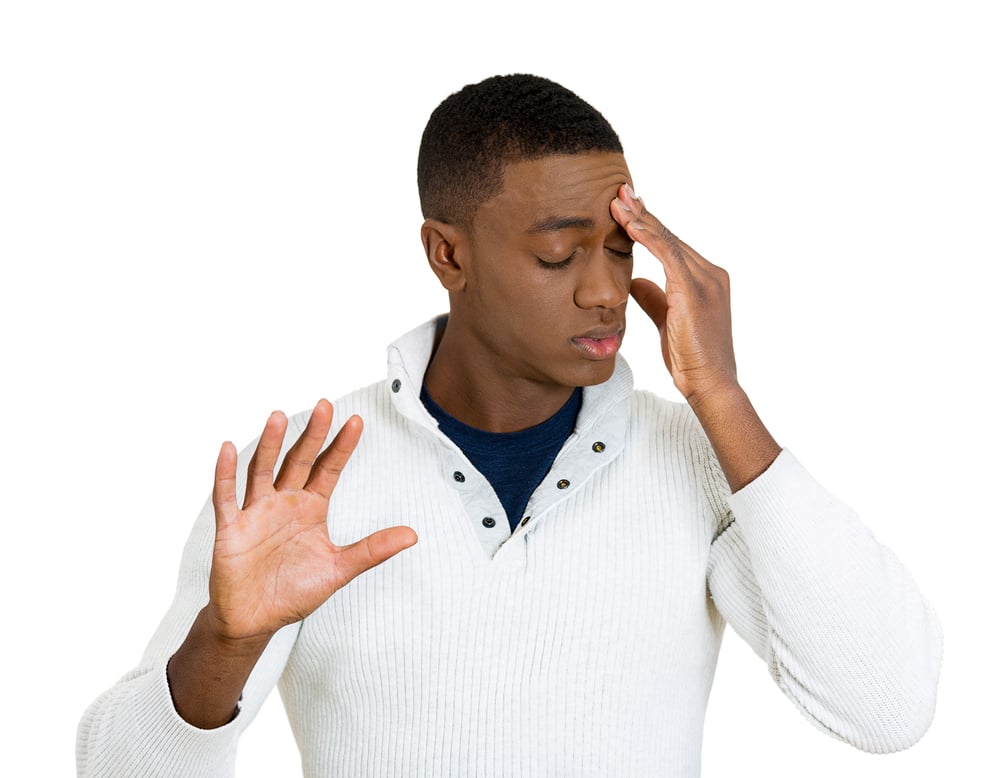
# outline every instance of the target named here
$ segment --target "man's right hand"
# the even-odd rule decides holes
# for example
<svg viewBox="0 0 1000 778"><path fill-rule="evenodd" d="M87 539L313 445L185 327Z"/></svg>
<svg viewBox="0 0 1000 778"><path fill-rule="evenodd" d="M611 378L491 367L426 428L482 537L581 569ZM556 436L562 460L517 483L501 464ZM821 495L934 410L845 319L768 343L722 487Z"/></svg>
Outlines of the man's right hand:
<svg viewBox="0 0 1000 778"><path fill-rule="evenodd" d="M380 530L348 546L334 546L330 540L326 518L330 497L362 433L362 420L357 416L350 417L324 452L319 452L330 430L334 408L324 399L315 406L305 430L288 452L275 479L274 471L287 425L285 414L276 411L269 417L248 468L246 494L241 510L236 495L236 450L230 442L224 444L217 460L213 496L216 521L216 534L209 586L209 617L220 638L233 641L266 641L281 627L304 619L351 579L417 542L415 532L406 526Z"/></svg>
<svg viewBox="0 0 1000 778"><path fill-rule="evenodd" d="M415 532L406 526L380 530L348 546L336 546L330 541L327 518L330 497L360 437L363 423L358 416L350 417L327 448L319 453L332 425L333 407L324 399L314 408L305 431L289 450L278 473L274 474L288 419L279 411L270 415L248 468L246 495L241 509L236 494L237 455L232 443L224 443L217 460L213 496L216 532L209 584L209 603L197 616L185 640L168 664L168 677L175 708L185 721L202 728L218 727L231 720L248 676L273 635L284 626L304 619L351 579L417 542Z"/></svg>

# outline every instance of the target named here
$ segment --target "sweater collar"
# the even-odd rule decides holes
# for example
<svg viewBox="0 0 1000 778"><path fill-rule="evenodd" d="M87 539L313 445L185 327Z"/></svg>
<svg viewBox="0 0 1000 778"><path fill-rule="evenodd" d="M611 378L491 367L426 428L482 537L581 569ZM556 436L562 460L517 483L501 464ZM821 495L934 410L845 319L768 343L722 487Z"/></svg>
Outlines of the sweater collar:
<svg viewBox="0 0 1000 778"><path fill-rule="evenodd" d="M437 423L422 404L419 395L425 373L430 361L438 334L445 326L447 315L440 315L403 335L388 346L388 383L393 404L400 413L421 426L437 431ZM596 385L584 387L582 404L574 431L584 436L610 412L624 417L624 404L632 392L633 384L632 372L620 353L616 358L615 369L609 381Z"/></svg>

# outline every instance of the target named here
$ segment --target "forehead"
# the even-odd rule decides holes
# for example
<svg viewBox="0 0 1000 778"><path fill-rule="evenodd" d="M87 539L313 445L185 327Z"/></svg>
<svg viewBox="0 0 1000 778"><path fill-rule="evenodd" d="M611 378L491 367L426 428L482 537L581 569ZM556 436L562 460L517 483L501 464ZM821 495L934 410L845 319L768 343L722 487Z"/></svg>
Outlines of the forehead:
<svg viewBox="0 0 1000 778"><path fill-rule="evenodd" d="M576 217L598 220L611 219L609 206L623 182L631 184L631 177L623 154L608 152L588 152L569 155L554 155L509 164L504 171L503 186L499 194L479 206L474 221L477 227L498 226L527 229L543 220Z"/></svg>

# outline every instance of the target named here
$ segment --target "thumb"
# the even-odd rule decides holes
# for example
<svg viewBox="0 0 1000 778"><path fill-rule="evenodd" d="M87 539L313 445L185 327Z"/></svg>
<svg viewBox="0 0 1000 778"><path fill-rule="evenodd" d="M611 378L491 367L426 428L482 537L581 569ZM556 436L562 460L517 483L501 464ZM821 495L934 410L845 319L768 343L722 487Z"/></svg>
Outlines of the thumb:
<svg viewBox="0 0 1000 778"><path fill-rule="evenodd" d="M380 530L350 545L341 548L337 561L337 568L343 577L342 586L361 573L385 561L394 555L416 543L417 539L416 533L409 527L399 526Z"/></svg>
<svg viewBox="0 0 1000 778"><path fill-rule="evenodd" d="M666 320L667 304L666 293L657 284L647 279L637 278L632 281L630 292L632 296L657 327L662 328Z"/></svg>

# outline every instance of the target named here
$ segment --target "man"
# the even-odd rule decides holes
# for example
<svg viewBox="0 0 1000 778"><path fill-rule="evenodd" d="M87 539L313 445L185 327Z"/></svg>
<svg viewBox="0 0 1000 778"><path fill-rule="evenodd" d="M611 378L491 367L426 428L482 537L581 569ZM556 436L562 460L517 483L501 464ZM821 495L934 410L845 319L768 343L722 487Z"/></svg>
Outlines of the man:
<svg viewBox="0 0 1000 778"><path fill-rule="evenodd" d="M697 776L705 709L725 621L754 647L785 694L820 728L862 749L883 753L911 746L931 722L940 656L940 626L907 573L846 507L825 492L768 433L736 379L726 275L666 230L634 193L619 139L603 116L568 90L536 76L493 77L450 96L431 116L422 141L418 166L425 255L449 297L449 314L402 337L390 349L388 378L335 403L344 424L328 444L334 407L322 400L307 418L272 414L248 462L227 442L218 456L214 491L185 551L176 599L137 669L93 704L79 727L79 768L81 775L231 775L237 740L274 684L279 684L307 776L354 775ZM618 353L630 293L660 330L663 359L686 406L632 389L630 372ZM631 277L633 242L644 245L664 266L666 285Z"/></svg>

